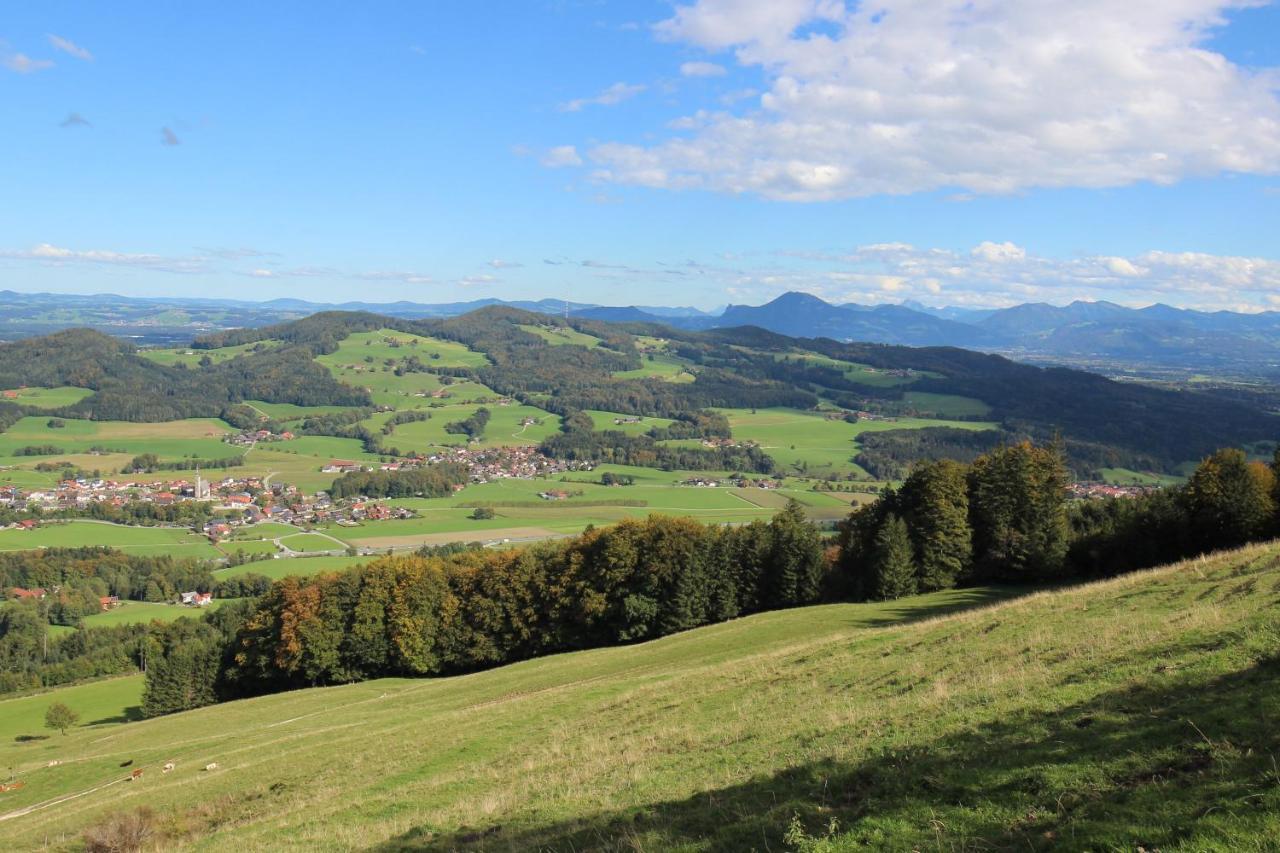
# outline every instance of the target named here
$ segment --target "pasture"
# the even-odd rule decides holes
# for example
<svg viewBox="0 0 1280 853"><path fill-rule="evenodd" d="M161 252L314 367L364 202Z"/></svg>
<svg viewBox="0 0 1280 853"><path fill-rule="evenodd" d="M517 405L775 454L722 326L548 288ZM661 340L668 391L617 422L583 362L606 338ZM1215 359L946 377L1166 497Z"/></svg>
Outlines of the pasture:
<svg viewBox="0 0 1280 853"><path fill-rule="evenodd" d="M99 680L0 700L0 744L11 745L16 743L39 744L56 748L63 735L44 727L44 714L53 701L63 702L80 714L79 724L71 731L82 733L117 727L130 719L139 719L144 677L140 674ZM10 804L0 796L0 809L4 809Z"/></svg>
<svg viewBox="0 0 1280 853"><path fill-rule="evenodd" d="M180 558L215 559L221 556L205 537L195 534L184 528L127 526L87 520L70 521L45 521L33 530L8 529L0 531L0 551L19 551L55 547L82 547L99 546L116 548L124 552L144 556L166 555Z"/></svg>
<svg viewBox="0 0 1280 853"><path fill-rule="evenodd" d="M220 419L190 419L158 423L143 423L62 419L63 427L49 427L50 417L30 416L21 419L0 435L0 465L20 464L25 467L78 455L85 456L107 453L123 458L143 453L155 453L163 460L177 460L185 457L220 458L238 455L241 451L224 443L221 438L232 430ZM13 457L14 451L22 447L51 445L62 450L62 454L33 457ZM100 463L89 467L107 467Z"/></svg>
<svg viewBox="0 0 1280 853"><path fill-rule="evenodd" d="M4 796L0 843L13 849L72 846L85 826L144 805L166 817L154 842L165 848L233 850L303 847L308 849L631 850L1096 849L1224 850L1265 850L1280 833L1280 795L1271 758L1279 752L1280 681L1271 591L1280 580L1280 551L1264 546L1064 590L1017 595L1002 589L969 589L874 604L838 604L761 614L636 645L557 655L454 678L390 679L255 698L152 720L84 727L39 741L0 741L0 757L27 786ZM41 698L18 726L1 714L15 735L40 726ZM99 787L121 778L125 760L146 774L139 782ZM101 717L123 717L124 698Z"/></svg>
<svg viewBox="0 0 1280 853"><path fill-rule="evenodd" d="M479 367L488 363L488 358L482 353L475 352L458 343L385 329L373 332L354 333L343 339L335 352L317 357L317 361L329 369L336 378L351 385L368 389L376 404L404 408L425 408L428 404L428 395L443 388L441 378L432 373L406 372L399 376L395 375L395 365L409 356L416 356L427 369L439 367ZM492 390L476 383L462 381L453 383L447 389L451 400L460 401L496 396Z"/></svg>
<svg viewBox="0 0 1280 853"><path fill-rule="evenodd" d="M673 421L669 419L656 417L640 417L638 422L614 423L619 420L627 421L636 416L621 413L596 410L584 410L592 419L597 431L619 431L629 435L641 435L656 426L661 427L669 426Z"/></svg>
<svg viewBox="0 0 1280 853"><path fill-rule="evenodd" d="M166 602L154 602L122 601L120 605L110 610L84 617L82 621L86 627L106 627L131 624L146 624L154 621L169 622L182 618L199 618L203 612L219 608L236 599L216 599L208 605L199 608Z"/></svg>
<svg viewBox="0 0 1280 853"><path fill-rule="evenodd" d="M72 405L94 394L93 390L70 386L62 386L57 388L39 387L28 387L6 390L0 393L0 399L11 402L43 409L56 409Z"/></svg>
<svg viewBox="0 0 1280 853"><path fill-rule="evenodd" d="M252 351L261 351L273 349L279 346L282 342L277 340L266 340L261 342L211 349L193 349L189 347L161 348L145 348L138 350L138 354L156 363L168 366L184 365L188 368L198 368L202 359L207 358L215 364L223 362Z"/></svg>
<svg viewBox="0 0 1280 853"><path fill-rule="evenodd" d="M537 336L552 345L573 345L591 348L598 346L601 342L599 338L576 330L569 327L554 325L530 325L522 324L517 327Z"/></svg>
<svg viewBox="0 0 1280 853"><path fill-rule="evenodd" d="M632 379L657 378L671 382L693 382L696 378L686 362L673 356L657 353L642 354L642 366L637 369L622 371L616 371L611 375L615 379Z"/></svg>
<svg viewBox="0 0 1280 853"><path fill-rule="evenodd" d="M867 432L944 426L970 430L991 429L997 425L987 422L913 418L896 418L881 420L864 420L851 424L839 419L829 419L822 414L788 409L722 409L730 422L733 438L754 441L785 470L792 474L822 477L827 473L856 472L870 479L851 459L858 452L857 437Z"/></svg>

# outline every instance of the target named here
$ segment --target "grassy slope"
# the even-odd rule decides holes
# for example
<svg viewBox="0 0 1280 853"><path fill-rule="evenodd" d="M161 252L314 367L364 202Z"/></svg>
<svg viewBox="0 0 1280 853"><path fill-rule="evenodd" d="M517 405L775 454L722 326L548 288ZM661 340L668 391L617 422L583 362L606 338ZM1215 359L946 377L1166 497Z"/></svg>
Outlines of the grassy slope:
<svg viewBox="0 0 1280 853"><path fill-rule="evenodd" d="M1222 849L1264 849L1280 831L1280 786L1273 757L1280 752L1280 623L1274 611L1280 584L1280 547L1268 546L1110 581L947 614L1007 596L991 591L957 592L877 605L836 605L760 615L638 646L564 655L452 679L379 681L256 699L151 721L84 729L36 743L0 743L1 758L28 784L5 797L6 812L122 778L125 759L147 771L140 783L116 785L0 823L0 846L59 845L105 812L148 805L160 813L168 847L194 842L211 849L406 847L501 850L781 850L793 815L813 834L838 820L837 835L818 849ZM167 759L178 762L177 772L158 774Z"/></svg>

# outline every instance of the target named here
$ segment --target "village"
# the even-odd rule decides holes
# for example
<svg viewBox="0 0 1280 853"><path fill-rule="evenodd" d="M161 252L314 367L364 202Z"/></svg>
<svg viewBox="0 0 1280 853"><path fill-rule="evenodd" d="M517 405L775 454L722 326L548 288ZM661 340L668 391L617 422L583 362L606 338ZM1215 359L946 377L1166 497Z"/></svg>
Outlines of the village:
<svg viewBox="0 0 1280 853"><path fill-rule="evenodd" d="M215 542L229 535L235 528L264 521L313 525L333 523L348 527L366 521L412 518L415 512L358 497L334 501L324 490L308 496L291 484L271 483L258 476L227 476L215 481L208 480L197 471L193 476L166 481L147 481L125 477L65 479L49 489L0 486L0 508L19 512L34 510L36 515L88 513L96 504L121 509L139 502L161 508L186 503L205 504L203 531ZM501 479L531 479L593 469L593 463L556 461L530 446L479 449L467 447L440 448L429 454L378 463L330 460L319 470L337 475L362 472L412 470L443 463L465 465L470 483L484 483ZM31 529L39 524L38 518L23 518L7 526Z"/></svg>

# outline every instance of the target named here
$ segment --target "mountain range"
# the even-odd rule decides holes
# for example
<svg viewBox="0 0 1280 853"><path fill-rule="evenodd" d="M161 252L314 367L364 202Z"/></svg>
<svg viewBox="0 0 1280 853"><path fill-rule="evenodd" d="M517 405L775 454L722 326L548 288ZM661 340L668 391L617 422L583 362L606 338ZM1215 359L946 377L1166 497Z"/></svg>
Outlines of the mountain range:
<svg viewBox="0 0 1280 853"><path fill-rule="evenodd" d="M789 336L917 346L952 346L1001 353L1026 360L1082 365L1269 376L1280 370L1280 313L1205 312L1160 305L1134 309L1103 301L1077 301L1063 307L1033 302L997 310L928 307L919 303L868 305L831 303L806 293L788 292L761 306L731 304L718 312L670 306L607 306L554 299L508 301L492 298L450 303L368 302L321 303L289 298L262 302L207 298L145 298L110 295L29 294L0 290L0 340L46 333L70 326L86 326L148 342L181 341L210 330L278 323L329 310L366 311L404 319L454 317L493 304L541 313L612 322L645 322L689 330L754 326Z"/></svg>

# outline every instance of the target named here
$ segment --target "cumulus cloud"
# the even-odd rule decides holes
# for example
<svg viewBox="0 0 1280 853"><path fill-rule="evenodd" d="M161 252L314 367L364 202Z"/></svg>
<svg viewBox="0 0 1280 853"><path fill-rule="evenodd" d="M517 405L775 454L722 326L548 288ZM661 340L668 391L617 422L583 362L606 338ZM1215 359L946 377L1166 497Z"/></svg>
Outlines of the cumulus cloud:
<svg viewBox="0 0 1280 853"><path fill-rule="evenodd" d="M581 166L583 161L575 146L571 145L564 145L551 148L541 157L541 162L545 167L555 168L569 166Z"/></svg>
<svg viewBox="0 0 1280 853"><path fill-rule="evenodd" d="M882 302L886 294L938 304L1001 307L1035 300L1062 304L1076 300L1110 300L1137 307L1159 302L1185 307L1236 310L1259 310L1280 304L1280 261L1261 258L1149 251L1130 257L1098 255L1058 258L1036 255L1013 243L985 241L967 251L918 247L903 243L868 244L846 253L785 253L803 263L785 268L769 267L738 273L734 285L742 291L770 296L787 289L803 289L838 302Z"/></svg>
<svg viewBox="0 0 1280 853"><path fill-rule="evenodd" d="M86 49L69 40L50 33L47 37L51 45L56 49L83 61L93 61L93 55Z"/></svg>
<svg viewBox="0 0 1280 853"><path fill-rule="evenodd" d="M768 88L758 101L655 143L606 142L588 150L597 180L666 188L697 188L801 202L946 189L992 194L1038 187L1109 187L1141 182L1170 183L1189 176L1235 173L1270 174L1280 171L1280 69L1238 67L1207 43L1231 9L1259 4L1257 0L1078 0L1070 4L1011 0L881 0L875 4L825 0L694 0L655 28L661 39L714 52L730 51L739 64L763 73Z"/></svg>
<svg viewBox="0 0 1280 853"><path fill-rule="evenodd" d="M713 77L722 76L727 73L726 69L722 66L718 64L706 61L691 61L680 64L680 72L683 76L690 77Z"/></svg>
<svg viewBox="0 0 1280 853"><path fill-rule="evenodd" d="M559 105L560 112L577 112L588 106L613 106L631 98L644 91L647 87L642 84L630 84L618 81L593 97L581 98L566 102Z"/></svg>
<svg viewBox="0 0 1280 853"><path fill-rule="evenodd" d="M22 53L15 53L4 56L0 61L8 69L20 74L29 74L53 67L54 61L48 60L34 59Z"/></svg>

